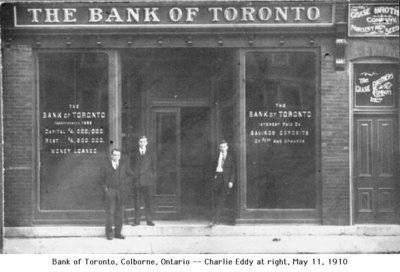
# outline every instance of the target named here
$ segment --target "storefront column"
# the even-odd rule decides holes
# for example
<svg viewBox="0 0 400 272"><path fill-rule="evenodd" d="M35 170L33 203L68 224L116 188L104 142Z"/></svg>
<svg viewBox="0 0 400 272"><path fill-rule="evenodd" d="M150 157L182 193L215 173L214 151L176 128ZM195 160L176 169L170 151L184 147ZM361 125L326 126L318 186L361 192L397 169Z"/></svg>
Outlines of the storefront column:
<svg viewBox="0 0 400 272"><path fill-rule="evenodd" d="M109 54L109 140L109 144L110 150L113 148L122 148L122 120L121 116L122 108L121 75L121 65L120 56L118 51L110 51Z"/></svg>
<svg viewBox="0 0 400 272"><path fill-rule="evenodd" d="M240 55L236 55L237 62L242 63L239 66L239 70L237 78L240 80L237 82L238 90L238 96L239 114L238 118L239 122L239 154L240 152L238 167L238 180L240 180L238 198L239 198L238 205L239 205L238 210L237 219L239 220L243 218L243 214L246 209L246 171L245 173L246 165L246 145L245 147L246 139L246 119L245 106L246 108L245 99L245 88L244 84L245 80L244 74L245 74L244 60L240 59Z"/></svg>

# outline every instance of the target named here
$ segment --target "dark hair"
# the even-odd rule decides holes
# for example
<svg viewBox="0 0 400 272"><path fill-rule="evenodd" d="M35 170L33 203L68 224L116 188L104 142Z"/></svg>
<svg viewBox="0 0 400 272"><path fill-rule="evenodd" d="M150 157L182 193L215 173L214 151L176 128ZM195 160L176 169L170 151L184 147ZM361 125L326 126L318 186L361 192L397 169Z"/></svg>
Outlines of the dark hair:
<svg viewBox="0 0 400 272"><path fill-rule="evenodd" d="M227 141L223 139L224 140L221 140L219 144L221 145L222 144L228 144L228 142Z"/></svg>
<svg viewBox="0 0 400 272"><path fill-rule="evenodd" d="M121 150L117 148L113 148L111 151L111 155L112 154L115 152L113 151L117 151L121 153Z"/></svg>

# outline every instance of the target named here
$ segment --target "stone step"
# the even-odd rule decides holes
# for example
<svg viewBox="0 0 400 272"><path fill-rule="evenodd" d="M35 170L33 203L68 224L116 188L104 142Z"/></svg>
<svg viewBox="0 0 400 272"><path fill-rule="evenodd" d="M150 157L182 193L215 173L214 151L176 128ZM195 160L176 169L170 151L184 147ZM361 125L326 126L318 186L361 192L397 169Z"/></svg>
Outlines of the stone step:
<svg viewBox="0 0 400 272"><path fill-rule="evenodd" d="M207 222L184 222L156 221L156 226L148 226L144 223L138 226L124 225L123 230L123 234L127 236L134 236L138 237L145 236L333 236L337 235L360 236L400 236L400 225L364 225L342 226L301 225L249 225L217 225L211 228L207 227ZM64 225L60 226L50 225L37 225L39 226L19 227L5 227L5 238L28 237L97 237L104 236L105 227L101 226L75 225L71 226Z"/></svg>

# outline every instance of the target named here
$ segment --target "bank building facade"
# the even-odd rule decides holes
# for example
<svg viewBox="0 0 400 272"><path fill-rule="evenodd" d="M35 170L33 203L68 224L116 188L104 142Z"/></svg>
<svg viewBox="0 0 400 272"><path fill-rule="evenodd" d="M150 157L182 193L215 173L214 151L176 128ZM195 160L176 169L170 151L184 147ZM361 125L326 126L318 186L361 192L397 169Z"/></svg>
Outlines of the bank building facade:
<svg viewBox="0 0 400 272"><path fill-rule="evenodd" d="M207 221L210 216L210 180L220 140L225 139L236 156L236 187L224 210L225 216L233 217L236 224L315 224L320 225L399 224L400 209L399 144L399 6L397 1L172 1L142 1L112 2L6 2L1 5L2 115L3 162L4 222L5 227L21 226L83 224L102 225L105 217L99 181L102 163L108 158L112 148L120 148L125 159L130 160L141 135L147 135L156 160L156 183L153 194L154 220ZM126 223L133 222L134 208L133 195L126 206Z"/></svg>

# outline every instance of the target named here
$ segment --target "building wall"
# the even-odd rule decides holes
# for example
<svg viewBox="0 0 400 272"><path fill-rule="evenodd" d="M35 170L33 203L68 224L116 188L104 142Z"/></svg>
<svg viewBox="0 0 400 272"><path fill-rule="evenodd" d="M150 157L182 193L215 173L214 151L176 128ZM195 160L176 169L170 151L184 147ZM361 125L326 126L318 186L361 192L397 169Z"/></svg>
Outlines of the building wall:
<svg viewBox="0 0 400 272"><path fill-rule="evenodd" d="M331 225L346 225L351 223L351 168L350 163L352 147L350 142L351 122L349 83L350 77L349 60L362 57L394 57L399 58L399 44L398 39L362 38L355 39L347 38L348 42L346 50L346 63L344 72L335 68L336 50L334 37L330 37L328 42L321 43L320 92L320 149L321 153L320 162L320 196L322 224ZM35 167L34 160L34 147L36 101L35 97L34 62L31 46L14 43L3 49L3 68L4 138L4 213L6 226L25 226L33 224ZM346 6L341 10L343 18L347 10Z"/></svg>
<svg viewBox="0 0 400 272"><path fill-rule="evenodd" d="M347 59L350 60L358 58L369 57L385 57L398 58L400 57L399 46L399 38L388 38L384 40L380 38L360 39L349 39L347 49Z"/></svg>
<svg viewBox="0 0 400 272"><path fill-rule="evenodd" d="M33 157L34 111L35 107L34 100L34 71L32 55L32 48L24 45L18 45L3 49L3 68L3 85L4 89L3 93L4 109L4 159L5 157L4 167L5 225L8 226L28 225L32 224L33 214L33 168Z"/></svg>
<svg viewBox="0 0 400 272"><path fill-rule="evenodd" d="M353 59L369 57L383 57L399 58L399 44L397 38L390 38L383 41L379 38L370 38L354 39L348 38L348 42L346 50L346 67L344 71L335 71L334 55L330 55L330 52L335 52L333 48L322 48L321 91L321 142L322 204L322 224L337 224L341 225L350 223L352 204L353 198L350 188L354 185L351 183L350 160L352 147L350 142L351 122L351 116L349 99L351 95L349 88L351 78L350 69L350 61Z"/></svg>
<svg viewBox="0 0 400 272"><path fill-rule="evenodd" d="M349 224L349 214L350 210L349 193L349 108L348 81L348 76L347 71L337 71L335 67L335 54L334 41L328 46L322 48L321 65L321 151L321 175L322 191L321 195L322 199L322 220L323 224Z"/></svg>

